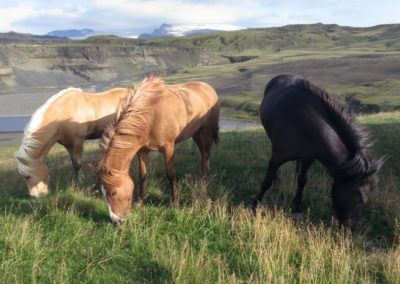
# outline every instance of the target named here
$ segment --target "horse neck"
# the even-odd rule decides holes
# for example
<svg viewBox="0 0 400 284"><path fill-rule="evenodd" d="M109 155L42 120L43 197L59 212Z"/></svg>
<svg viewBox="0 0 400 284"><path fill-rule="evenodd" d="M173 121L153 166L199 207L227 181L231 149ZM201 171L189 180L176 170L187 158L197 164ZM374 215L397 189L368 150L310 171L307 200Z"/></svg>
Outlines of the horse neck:
<svg viewBox="0 0 400 284"><path fill-rule="evenodd" d="M105 165L112 170L128 174L132 159L139 149L143 146L138 139L132 136L124 135L116 135L113 139L112 143L107 152L106 156Z"/></svg>
<svg viewBox="0 0 400 284"><path fill-rule="evenodd" d="M50 127L45 127L35 131L29 135L33 138L25 138L27 141L25 147L30 144L30 141L36 140L37 142L33 142L31 146L29 146L29 150L32 161L38 161L44 163L47 155L51 148L57 141L56 133L56 129L50 129Z"/></svg>

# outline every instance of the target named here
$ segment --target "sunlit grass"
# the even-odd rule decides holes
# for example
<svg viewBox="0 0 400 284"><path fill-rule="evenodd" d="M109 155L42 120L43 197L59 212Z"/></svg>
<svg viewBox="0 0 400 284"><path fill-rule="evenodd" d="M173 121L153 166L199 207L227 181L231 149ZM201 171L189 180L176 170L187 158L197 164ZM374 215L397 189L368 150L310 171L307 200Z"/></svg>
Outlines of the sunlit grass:
<svg viewBox="0 0 400 284"><path fill-rule="evenodd" d="M180 206L174 209L169 206L169 187L165 175L164 162L160 154L152 154L149 160L148 198L142 207L133 207L127 221L119 228L110 222L105 202L99 192L96 180L86 164L83 168L88 180L81 186L72 181L73 173L67 153L61 146L54 146L47 160L52 178L50 196L35 201L28 197L23 179L18 175L12 153L16 148L0 150L0 272L0 282L50 282L63 283L67 282L178 283L241 283L245 282L264 283L279 282L300 283L400 283L400 253L399 240L400 200L399 151L400 121L398 113L360 117L360 121L371 130L376 141L373 151L375 156L387 155L388 159L380 174L380 183L366 207L361 228L355 235L340 229L335 221L329 190L332 181L321 164L315 164L311 170L309 180L304 192L303 202L306 213L304 219L294 219L290 212L290 204L295 192L294 163L289 163L280 169L280 181L267 192L257 217L252 216L249 207L260 186L270 154L270 144L263 129L221 133L221 146L213 148L209 180L205 183L199 182L200 156L196 145L190 140L178 145L176 151L176 170L177 186L180 192ZM96 141L85 145L84 161L91 162L96 159L98 147ZM137 160L133 160L131 174L137 184Z"/></svg>

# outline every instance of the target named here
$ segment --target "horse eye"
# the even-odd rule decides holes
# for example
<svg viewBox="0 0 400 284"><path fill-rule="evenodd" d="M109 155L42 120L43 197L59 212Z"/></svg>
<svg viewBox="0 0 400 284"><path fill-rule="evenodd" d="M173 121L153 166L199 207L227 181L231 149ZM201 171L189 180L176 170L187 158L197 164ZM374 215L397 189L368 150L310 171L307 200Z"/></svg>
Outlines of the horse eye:
<svg viewBox="0 0 400 284"><path fill-rule="evenodd" d="M117 192L115 191L114 191L110 193L112 195L110 196L115 196Z"/></svg>
<svg viewBox="0 0 400 284"><path fill-rule="evenodd" d="M28 180L30 179L30 176L24 176L25 179Z"/></svg>

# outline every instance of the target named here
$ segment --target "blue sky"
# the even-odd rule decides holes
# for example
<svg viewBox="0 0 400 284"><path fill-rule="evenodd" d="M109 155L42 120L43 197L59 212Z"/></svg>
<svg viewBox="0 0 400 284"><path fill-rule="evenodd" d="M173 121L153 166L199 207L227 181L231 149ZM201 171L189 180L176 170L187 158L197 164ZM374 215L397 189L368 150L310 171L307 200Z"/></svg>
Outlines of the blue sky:
<svg viewBox="0 0 400 284"><path fill-rule="evenodd" d="M227 24L248 27L263 27L280 26L291 24L321 23L363 27L381 24L400 23L400 0L394 0L285 0L209 0L203 1L195 0L89 0L66 0L62 1L34 0L0 0L0 32L12 31L36 34L45 34L51 30L89 28L107 33L119 34L126 32L140 33L146 31L150 32L163 23L176 24Z"/></svg>

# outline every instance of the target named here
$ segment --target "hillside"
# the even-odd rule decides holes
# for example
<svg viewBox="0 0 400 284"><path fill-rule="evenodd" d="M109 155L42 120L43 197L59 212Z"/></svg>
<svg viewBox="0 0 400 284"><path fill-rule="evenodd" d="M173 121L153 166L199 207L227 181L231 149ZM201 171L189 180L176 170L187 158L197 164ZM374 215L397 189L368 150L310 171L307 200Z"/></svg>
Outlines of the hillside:
<svg viewBox="0 0 400 284"><path fill-rule="evenodd" d="M197 46L206 47L219 52L236 54L250 52L255 50L264 51L277 52L285 50L304 48L308 49L347 48L357 48L361 47L381 49L386 51L393 50L398 51L400 47L400 25L385 25L363 28L346 27L335 25L314 24L310 25L292 25L275 28L267 28L217 33L209 35L199 35L182 38L175 38L148 40L145 45L190 47Z"/></svg>
<svg viewBox="0 0 400 284"><path fill-rule="evenodd" d="M6 33L0 33L0 43L2 44L19 43L23 42L28 43L66 43L70 42L70 39L65 37L59 37L48 35L38 35L26 34L13 32L10 32Z"/></svg>
<svg viewBox="0 0 400 284"><path fill-rule="evenodd" d="M211 84L218 92L221 97L224 116L246 119L256 119L263 90L267 82L275 75L285 73L301 75L330 92L339 95L357 111L364 112L388 111L400 109L400 25L385 25L366 28L345 27L334 25L312 24L314 25L294 25L276 28L257 29L215 33L173 38L141 40L124 38L113 36L96 36L63 44L34 44L30 43L8 44L0 46L0 91L17 91L22 88L27 89L36 89L52 86L77 86L89 82L100 84L104 82L138 81L150 72L163 75L169 83L174 83L191 80L202 80ZM131 83L124 86L134 86Z"/></svg>
<svg viewBox="0 0 400 284"><path fill-rule="evenodd" d="M183 48L148 47L132 45L114 44L82 44L78 43L64 44L38 44L23 43L19 44L0 45L0 90L6 91L31 88L36 89L40 88L57 86L61 87L70 85L75 86L89 82L99 83L121 81L127 80L132 81L142 79L147 73L152 72L159 74L173 73L179 68L186 66L190 67L196 65L217 64L226 63L227 59L206 50L195 48L181 49Z"/></svg>

